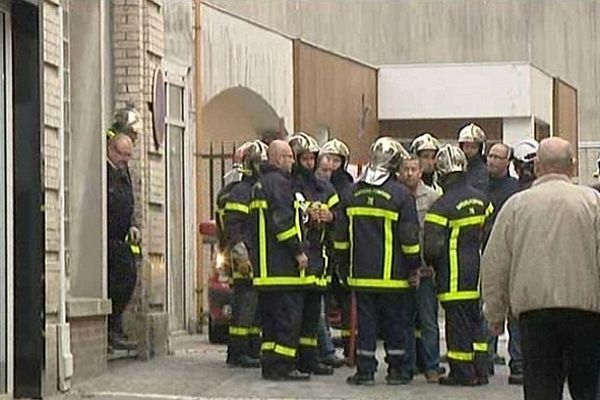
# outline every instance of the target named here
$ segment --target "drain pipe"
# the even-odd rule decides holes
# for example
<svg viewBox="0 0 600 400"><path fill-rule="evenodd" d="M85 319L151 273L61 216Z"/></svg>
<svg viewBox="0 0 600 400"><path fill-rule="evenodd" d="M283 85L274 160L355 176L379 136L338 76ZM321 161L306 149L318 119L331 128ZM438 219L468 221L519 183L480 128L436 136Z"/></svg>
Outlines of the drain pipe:
<svg viewBox="0 0 600 400"><path fill-rule="evenodd" d="M59 16L60 48L59 60L60 100L59 150L59 214L59 293L58 316L57 332L58 354L58 381L60 391L68 391L71 387L71 378L73 374L73 357L71 353L70 340L70 327L67 321L66 311L67 293L65 230L65 125L65 120L64 116L65 108L64 104L65 100L64 63L64 21L63 6L59 5Z"/></svg>

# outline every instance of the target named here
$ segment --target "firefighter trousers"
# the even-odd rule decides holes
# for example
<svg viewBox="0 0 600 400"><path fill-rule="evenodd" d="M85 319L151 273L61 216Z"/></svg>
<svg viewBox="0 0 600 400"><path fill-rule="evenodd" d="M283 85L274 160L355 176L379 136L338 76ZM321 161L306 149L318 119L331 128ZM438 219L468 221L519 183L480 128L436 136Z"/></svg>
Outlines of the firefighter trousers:
<svg viewBox="0 0 600 400"><path fill-rule="evenodd" d="M256 358L260 357L260 320L257 308L258 302L258 294L250 280L243 280L239 279L234 281L233 288L232 311L232 317L229 329L229 339L227 353L227 362L234 363L245 356Z"/></svg>
<svg viewBox="0 0 600 400"><path fill-rule="evenodd" d="M464 301L452 301L442 303L445 311L446 325L446 339L448 350L448 360L450 368L450 376L458 382L469 383L477 380L481 381L487 379L489 368L488 342L483 323L483 317L479 300L468 300Z"/></svg>
<svg viewBox="0 0 600 400"><path fill-rule="evenodd" d="M304 301L307 290L287 289L273 289L259 292L259 308L261 312L262 330L261 360L263 376L284 375L296 369L297 352L299 343L303 317Z"/></svg>
<svg viewBox="0 0 600 400"><path fill-rule="evenodd" d="M341 333L344 349L344 357L350 357L349 350L349 343L351 335L350 329L351 309L351 291L347 288L341 285L335 276L328 290L328 296L333 298L338 306L341 316Z"/></svg>
<svg viewBox="0 0 600 400"><path fill-rule="evenodd" d="M299 340L298 369L305 371L312 371L314 367L318 364L318 340L317 340L319 320L321 313L321 308L322 292L315 290L308 290L304 292L302 316L302 321Z"/></svg>
<svg viewBox="0 0 600 400"><path fill-rule="evenodd" d="M371 374L375 372L378 364L375 356L378 331L378 327L381 327L385 348L386 356L385 360L389 366L388 370L405 371L409 368L409 361L407 351L407 328L409 324L410 314L407 306L406 308L408 292L369 292L357 291L356 296L358 316L357 370L361 374Z"/></svg>

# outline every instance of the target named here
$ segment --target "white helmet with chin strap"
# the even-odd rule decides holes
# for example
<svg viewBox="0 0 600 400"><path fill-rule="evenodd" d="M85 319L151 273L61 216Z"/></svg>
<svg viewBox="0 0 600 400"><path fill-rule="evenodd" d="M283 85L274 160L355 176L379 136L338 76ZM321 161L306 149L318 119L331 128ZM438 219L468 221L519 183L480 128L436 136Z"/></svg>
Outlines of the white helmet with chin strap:
<svg viewBox="0 0 600 400"><path fill-rule="evenodd" d="M486 148L486 137L485 133L482 128L475 124L471 123L461 129L459 133L458 140L459 145L462 143L479 143L481 148L481 155L485 154Z"/></svg>
<svg viewBox="0 0 600 400"><path fill-rule="evenodd" d="M372 144L369 157L369 162L365 171L360 180L372 185L379 186L383 184L390 176L398 171L403 161L411 157L407 150L396 140L390 137L381 137Z"/></svg>

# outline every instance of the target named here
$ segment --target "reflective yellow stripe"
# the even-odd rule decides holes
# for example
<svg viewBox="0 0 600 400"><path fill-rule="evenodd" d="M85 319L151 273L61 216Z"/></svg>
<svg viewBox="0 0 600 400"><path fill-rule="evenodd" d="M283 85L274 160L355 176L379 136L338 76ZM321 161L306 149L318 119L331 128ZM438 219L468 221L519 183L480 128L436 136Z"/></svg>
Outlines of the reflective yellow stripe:
<svg viewBox="0 0 600 400"><path fill-rule="evenodd" d="M268 208L268 204L266 200L253 200L250 204L250 209L266 209Z"/></svg>
<svg viewBox="0 0 600 400"><path fill-rule="evenodd" d="M399 213L384 209L371 207L349 207L346 212L348 216L357 216L374 217L378 217L396 221L398 221Z"/></svg>
<svg viewBox="0 0 600 400"><path fill-rule="evenodd" d="M275 346L275 342L263 342L261 345L261 350L264 351L270 351L274 350Z"/></svg>
<svg viewBox="0 0 600 400"><path fill-rule="evenodd" d="M474 342L473 345L473 350L476 352L488 352L488 343L486 342Z"/></svg>
<svg viewBox="0 0 600 400"><path fill-rule="evenodd" d="M452 293L450 292L439 294L438 298L440 302L452 301L469 300L479 299L480 295L479 290L473 291L460 291Z"/></svg>
<svg viewBox="0 0 600 400"><path fill-rule="evenodd" d="M249 329L244 327L229 326L229 333L230 335L239 336L248 336L249 332Z"/></svg>
<svg viewBox="0 0 600 400"><path fill-rule="evenodd" d="M333 194L327 201L327 206L328 208L332 208L340 202L340 199L338 195L337 194Z"/></svg>
<svg viewBox="0 0 600 400"><path fill-rule="evenodd" d="M414 331L415 338L420 339L422 336L422 332L419 330L415 330L415 333Z"/></svg>
<svg viewBox="0 0 600 400"><path fill-rule="evenodd" d="M406 255L412 255L419 254L420 252L420 245L418 244L414 245L402 245L401 248L402 252Z"/></svg>
<svg viewBox="0 0 600 400"><path fill-rule="evenodd" d="M288 229L276 235L277 240L280 242L285 241L295 236L297 236L298 232L297 227L295 226L293 227Z"/></svg>
<svg viewBox="0 0 600 400"><path fill-rule="evenodd" d="M302 234L302 226L300 220L300 208L299 203L295 208L295 226L297 234L298 239L301 243L303 239Z"/></svg>
<svg viewBox="0 0 600 400"><path fill-rule="evenodd" d="M258 286L288 286L311 285L316 283L317 278L313 275L309 276L291 277L271 277L265 276L257 277L253 279L253 285Z"/></svg>
<svg viewBox="0 0 600 400"><path fill-rule="evenodd" d="M485 216L488 217L494 212L494 207L492 203L490 203L486 209L485 212Z"/></svg>
<svg viewBox="0 0 600 400"><path fill-rule="evenodd" d="M274 353L293 358L296 356L296 349L289 347L277 344L275 344L274 350L273 348Z"/></svg>
<svg viewBox="0 0 600 400"><path fill-rule="evenodd" d="M425 222L429 222L438 225L445 227L448 223L448 219L444 217L437 214L431 213L427 213L425 217Z"/></svg>
<svg viewBox="0 0 600 400"><path fill-rule="evenodd" d="M224 209L226 211L237 211L246 214L250 213L249 212L249 207L246 205L242 203L234 202L229 202L225 204Z"/></svg>
<svg viewBox="0 0 600 400"><path fill-rule="evenodd" d="M261 335L262 333L262 329L259 327L251 327L247 329L249 330L248 331L249 335L256 336Z"/></svg>
<svg viewBox="0 0 600 400"><path fill-rule="evenodd" d="M393 252L394 248L393 239L392 220L386 218L384 224L384 262L383 279L387 281L387 280L391 280L393 260Z"/></svg>
<svg viewBox="0 0 600 400"><path fill-rule="evenodd" d="M317 347L317 338L305 337L300 337L299 343L301 346L312 347Z"/></svg>
<svg viewBox="0 0 600 400"><path fill-rule="evenodd" d="M342 242L334 241L334 249L337 250L348 250L350 247L350 243L348 242Z"/></svg>
<svg viewBox="0 0 600 400"><path fill-rule="evenodd" d="M352 287L374 288L393 289L404 289L410 287L408 280L395 280L390 279L386 280L382 279L358 278L349 277L347 280L348 285Z"/></svg>
<svg viewBox="0 0 600 400"><path fill-rule="evenodd" d="M449 221L449 224L451 228L460 228L470 226L474 226L481 225L485 222L485 218L482 214L477 216L472 216L458 219Z"/></svg>
<svg viewBox="0 0 600 400"><path fill-rule="evenodd" d="M449 351L448 352L447 356L449 360L450 359L462 361L473 361L474 357L474 355L472 352L452 351L453 350Z"/></svg>
<svg viewBox="0 0 600 400"><path fill-rule="evenodd" d="M139 245L131 244L130 247L130 251L131 249L132 254L136 255L140 255L141 253L141 249Z"/></svg>
<svg viewBox="0 0 600 400"><path fill-rule="evenodd" d="M317 287L326 287L328 282L327 281L327 277L323 277L319 278L317 277L315 282Z"/></svg>
<svg viewBox="0 0 600 400"><path fill-rule="evenodd" d="M451 230L449 245L450 270L449 279L449 292L458 292L458 239L460 231L459 226Z"/></svg>
<svg viewBox="0 0 600 400"><path fill-rule="evenodd" d="M260 275L262 279L267 278L268 273L267 266L267 241L266 228L265 213L263 208L258 209L259 215L258 214L259 220L259 263Z"/></svg>
<svg viewBox="0 0 600 400"><path fill-rule="evenodd" d="M351 331L348 329L342 329L340 330L341 334L342 339L343 338L347 338L351 336Z"/></svg>

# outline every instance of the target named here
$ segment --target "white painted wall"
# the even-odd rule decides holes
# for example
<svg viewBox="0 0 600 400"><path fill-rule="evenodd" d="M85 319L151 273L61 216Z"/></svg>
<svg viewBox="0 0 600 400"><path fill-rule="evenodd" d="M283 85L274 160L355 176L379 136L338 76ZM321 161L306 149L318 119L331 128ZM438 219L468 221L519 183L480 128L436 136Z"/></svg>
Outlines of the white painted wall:
<svg viewBox="0 0 600 400"><path fill-rule="evenodd" d="M530 86L531 67L524 64L444 64L426 65L413 65L383 66L379 71L378 92L379 119L437 119L466 117L475 118L502 117L514 117L531 115Z"/></svg>
<svg viewBox="0 0 600 400"><path fill-rule="evenodd" d="M202 6L202 40L203 104L207 104L211 99L228 88L244 86L259 94L275 111L279 117L285 118L285 126L288 131L293 132L293 43L291 39L220 11L208 6Z"/></svg>
<svg viewBox="0 0 600 400"><path fill-rule="evenodd" d="M534 138L534 121L532 117L517 117L513 118L503 118L503 141L505 144L512 145L521 140Z"/></svg>

